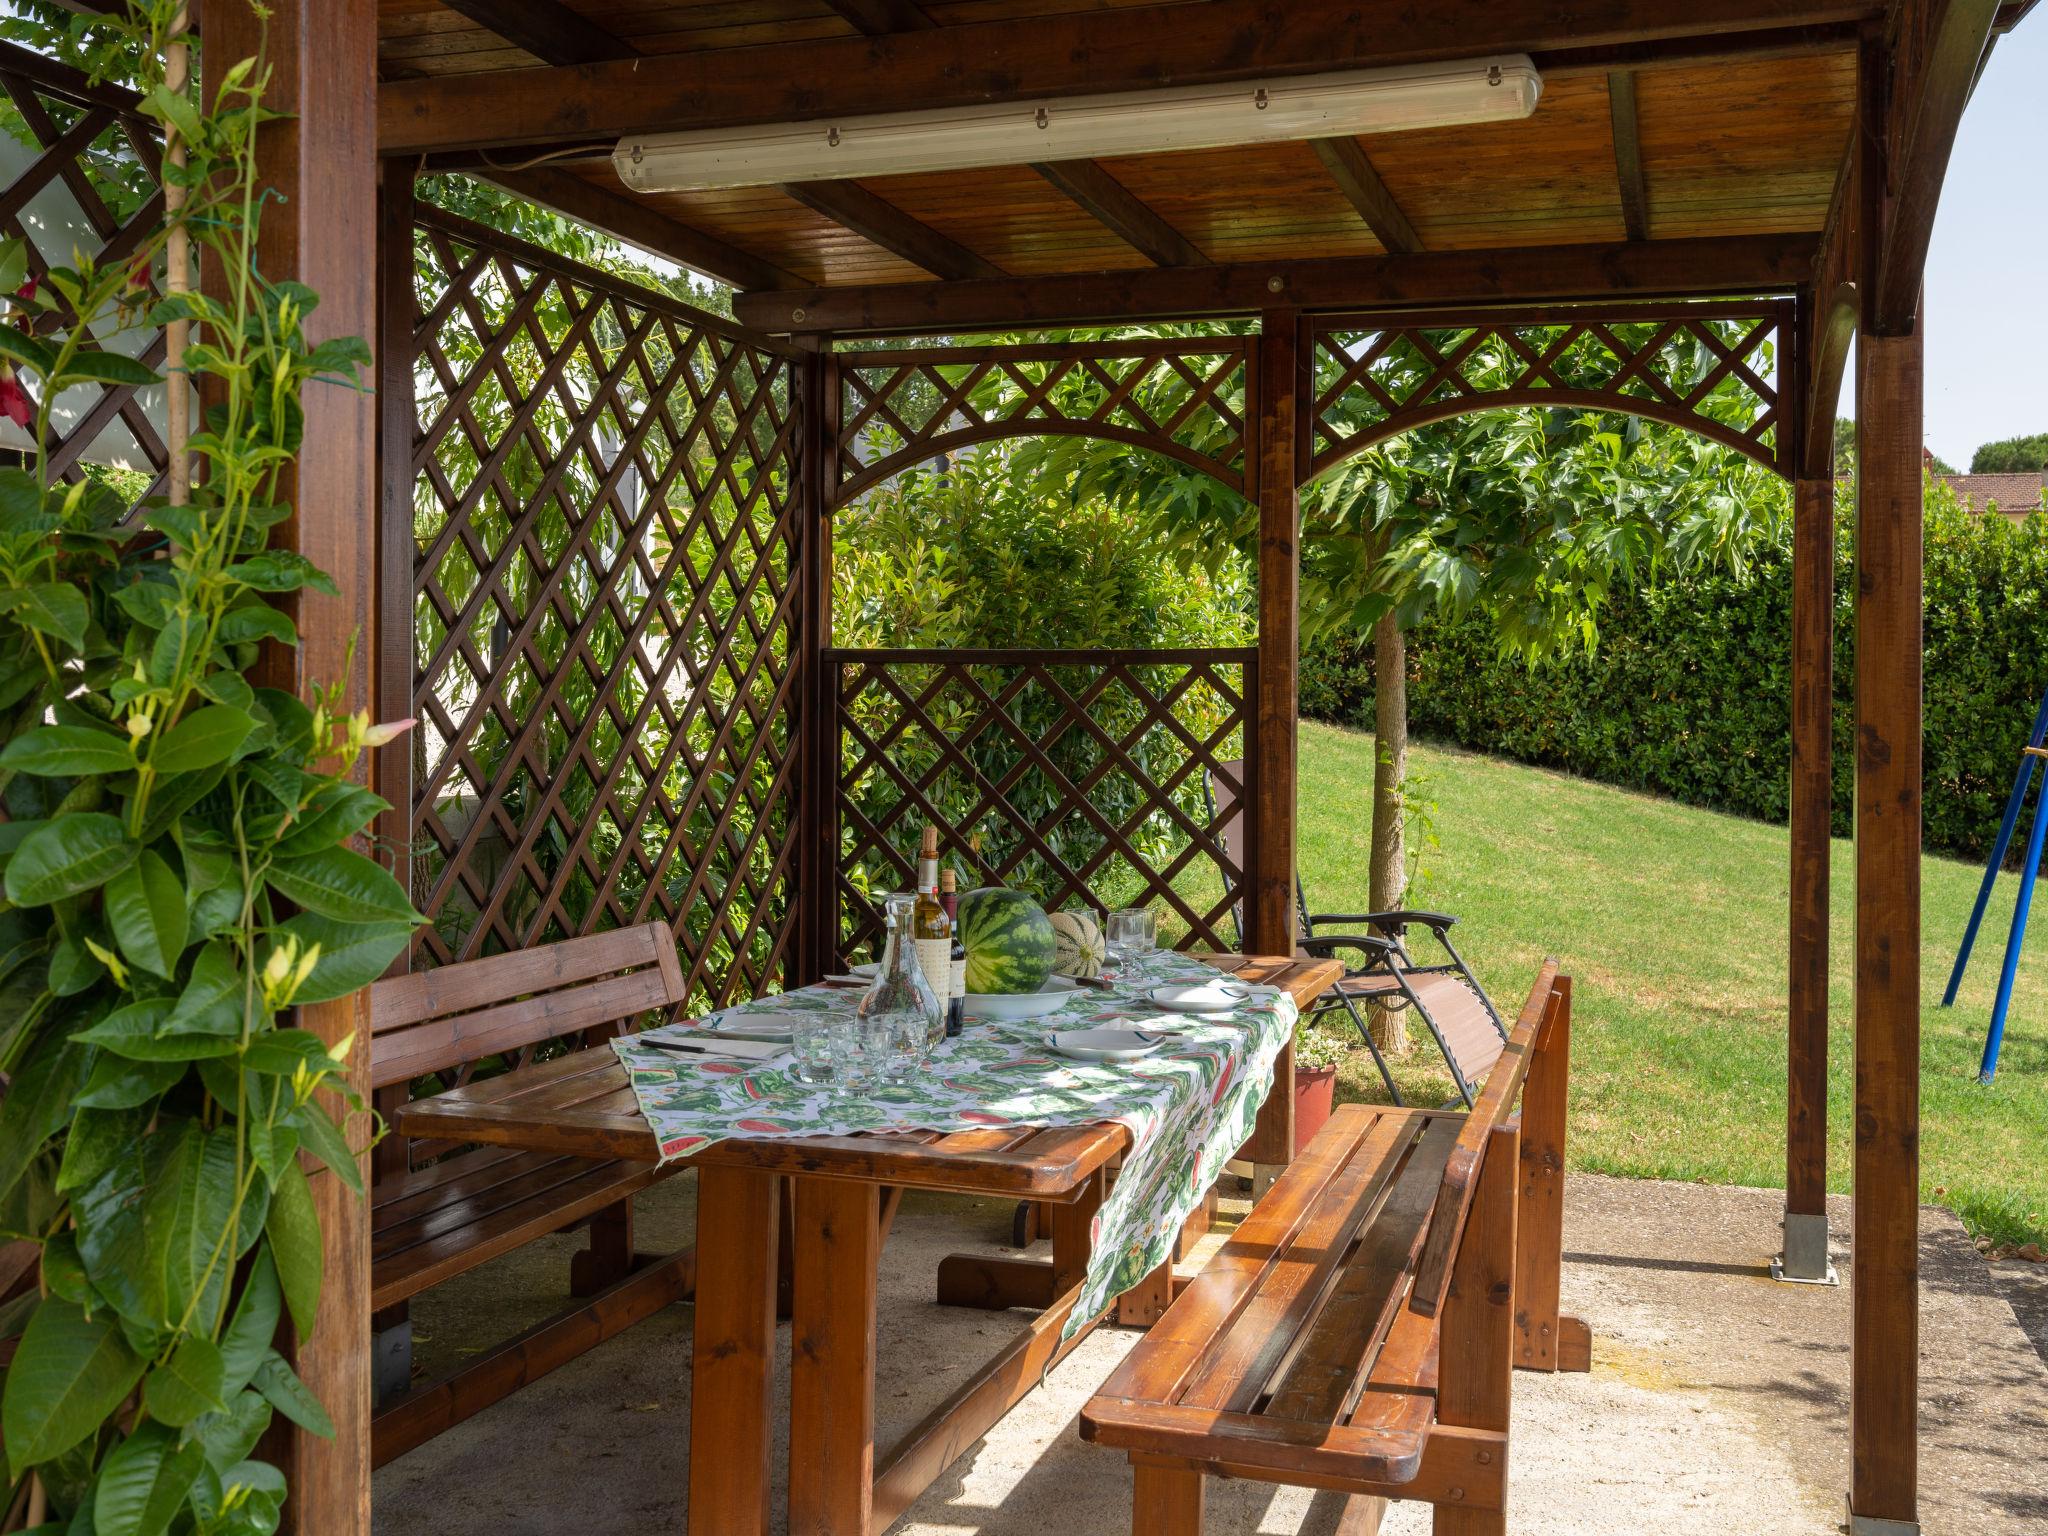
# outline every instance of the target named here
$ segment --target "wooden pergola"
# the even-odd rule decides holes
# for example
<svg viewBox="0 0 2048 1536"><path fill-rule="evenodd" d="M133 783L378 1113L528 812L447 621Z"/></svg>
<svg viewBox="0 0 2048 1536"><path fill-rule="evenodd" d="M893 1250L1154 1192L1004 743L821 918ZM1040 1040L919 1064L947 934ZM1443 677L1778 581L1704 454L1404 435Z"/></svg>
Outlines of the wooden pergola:
<svg viewBox="0 0 2048 1536"><path fill-rule="evenodd" d="M242 0L199 5L209 61L267 52L280 111L264 160L282 200L265 218L266 270L321 291L313 329L376 338L381 393L310 396L295 518L279 534L337 577L343 600L308 604L289 681L339 679L386 718L414 713L420 551L410 521L421 471L412 379L432 330L410 287L416 239L445 260L451 313L478 272L537 268L662 342L672 373L701 347L708 395L761 427L748 453L773 462L774 547L752 551L788 649L748 673L783 726L743 840L771 849L792 936L717 985L759 986L816 973L839 942L830 823L841 661L828 669L831 511L883 469L847 449L852 426L890 418L889 368L1066 364L1124 380L1131 349L1098 343L863 356L849 341L1206 317L1255 319L1227 345L1162 343L1143 359L1181 372L1193 396L1242 400L1194 444L1183 418L1049 420L1029 388L974 436L1092 430L1193 460L1259 507L1258 644L1239 677L1254 817L1241 879L1250 950L1289 950L1295 851L1298 490L1345 453L1434 416L1501 405L1579 403L1707 429L1796 485L1786 1264L1797 1274L1823 1270L1834 415L1852 337L1860 457L1856 605L1853 1529L1916 1530L1922 263L1955 132L1987 50L2029 7L1989 0L1501 0L1482 6L1113 0L636 0L274 0L266 37ZM1529 54L1545 83L1528 121L1318 142L642 198L620 185L608 155L623 134L1142 89L1516 52ZM297 1438L289 1467L300 1530L369 1530L368 1212L330 1176L315 1179L329 1248L327 1305L296 1363L340 1426L334 1441ZM463 170L735 286L736 325L630 303L594 275L414 206L415 174ZM1514 341L1530 325L1607 347L1616 364L1603 388L1567 391L1539 346L1515 388L1479 393L1463 382L1444 332ZM1748 428L1719 428L1654 366L1675 337L1756 396ZM1360 358L1388 337L1426 359L1420 387L1389 392L1367 431L1325 411L1332 390L1384 387ZM440 813L401 747L376 765L405 840ZM716 901L718 924L764 896L685 869L688 899ZM329 1040L366 1028L359 1000L305 1010ZM899 418L896 464L938 452L937 429ZM708 471L735 495L736 439L722 439ZM487 923L505 911L488 884L471 894ZM730 622L712 638L729 655L743 638ZM724 840L735 810L706 806ZM458 848L471 830L425 827Z"/></svg>

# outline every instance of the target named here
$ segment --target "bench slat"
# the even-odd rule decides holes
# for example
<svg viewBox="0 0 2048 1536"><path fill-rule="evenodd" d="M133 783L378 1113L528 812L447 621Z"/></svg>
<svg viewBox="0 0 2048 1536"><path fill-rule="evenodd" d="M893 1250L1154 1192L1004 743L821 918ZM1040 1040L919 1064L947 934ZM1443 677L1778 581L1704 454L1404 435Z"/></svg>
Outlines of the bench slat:
<svg viewBox="0 0 2048 1536"><path fill-rule="evenodd" d="M527 1202L580 1178L594 1167L604 1166L587 1160L557 1157L532 1160L501 1178L479 1183L475 1188L452 1187L430 1205L423 1196L407 1213L387 1219L372 1229L372 1262L394 1258L407 1248L473 1224L496 1211Z"/></svg>
<svg viewBox="0 0 2048 1536"><path fill-rule="evenodd" d="M1262 1275L1256 1294L1212 1344L1177 1400L1184 1406L1249 1412L1309 1321L1359 1231L1371 1219L1388 1184L1400 1168L1421 1127L1411 1116L1381 1113L1351 1145L1347 1164L1323 1187L1310 1213Z"/></svg>
<svg viewBox="0 0 2048 1536"><path fill-rule="evenodd" d="M657 1180L661 1171L646 1164L600 1163L573 1180L549 1190L544 1198L532 1199L494 1211L469 1224L410 1247L401 1254L373 1265L372 1310L385 1308L536 1238L567 1227Z"/></svg>
<svg viewBox="0 0 2048 1536"><path fill-rule="evenodd" d="M650 968L663 972L663 949L673 952L673 935L663 946L664 925L650 923L384 979L372 984L372 1031L377 1034L501 1003L509 998L550 991L623 971Z"/></svg>
<svg viewBox="0 0 2048 1536"><path fill-rule="evenodd" d="M1271 1417L1299 1421L1341 1422L1355 1402L1412 1277L1428 1215L1459 1128L1459 1118L1433 1116L1339 1280L1334 1291L1304 1333L1300 1349L1279 1381L1264 1411Z"/></svg>
<svg viewBox="0 0 2048 1536"><path fill-rule="evenodd" d="M666 984L658 970L649 969L421 1023L403 1030L379 1030L373 1046L373 1082L376 1087L401 1082L562 1036L627 1020L636 1015L667 1006Z"/></svg>

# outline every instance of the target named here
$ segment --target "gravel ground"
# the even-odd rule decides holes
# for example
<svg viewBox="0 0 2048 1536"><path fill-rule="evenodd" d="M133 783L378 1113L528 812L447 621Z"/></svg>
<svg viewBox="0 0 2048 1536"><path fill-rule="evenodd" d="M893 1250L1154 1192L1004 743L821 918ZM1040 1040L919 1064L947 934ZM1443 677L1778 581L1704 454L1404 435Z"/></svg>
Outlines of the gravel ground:
<svg viewBox="0 0 2048 1536"><path fill-rule="evenodd" d="M1516 1375L1510 1525L1519 1534L1655 1530L1665 1536L1838 1531L1847 1479L1848 1288L1778 1286L1764 1271L1777 1242L1777 1193L1612 1179L1575 1177L1567 1199L1565 1300L1595 1331L1591 1375ZM690 1307L676 1305L380 1471L375 1482L376 1529L385 1536L515 1536L566 1531L681 1532L685 1505ZM2048 1370L2022 1330L2009 1289L2041 1338L2048 1330L2048 1269L2020 1264L1986 1265L1951 1214L1923 1211L1923 1529L1946 1536L2048 1530ZM1120 1536L1129 1529L1129 1471L1122 1457L1079 1441L1076 1414L1138 1334L1100 1328L986 1439L967 1452L893 1528L906 1536ZM930 1275L946 1251L1006 1252L1009 1209L991 1202L912 1195L896 1225L883 1263L877 1439L888 1444L1001 1344L1015 1320L933 1305ZM430 1375L559 1307L572 1239L552 1239L443 1286L415 1304L419 1370ZM1211 1490L1209 1529L1221 1533L1334 1532L1337 1501L1253 1484L1219 1484ZM685 1175L641 1196L641 1247L682 1244L692 1229L694 1181ZM1427 1507L1396 1504L1383 1529L1404 1536L1429 1530ZM1836 1202L1834 1230L1847 1233L1847 1202Z"/></svg>

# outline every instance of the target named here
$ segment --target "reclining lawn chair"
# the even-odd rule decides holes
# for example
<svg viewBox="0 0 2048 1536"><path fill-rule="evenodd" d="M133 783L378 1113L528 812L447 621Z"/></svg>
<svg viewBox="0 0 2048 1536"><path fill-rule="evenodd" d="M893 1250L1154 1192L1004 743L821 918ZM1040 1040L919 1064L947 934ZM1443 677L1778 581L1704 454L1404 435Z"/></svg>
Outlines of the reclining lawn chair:
<svg viewBox="0 0 2048 1536"><path fill-rule="evenodd" d="M1344 978L1315 1004L1311 1016L1340 1009L1348 1013L1371 1054L1395 1106L1404 1104L1385 1060L1358 1006L1362 1002L1398 1012L1409 1008L1423 1022L1442 1053L1465 1107L1471 1108L1479 1085L1505 1047L1509 1031L1448 936L1456 917L1418 910L1354 914L1311 914L1298 873L1295 888L1300 925L1299 954L1343 961L1347 950L1360 958L1347 966ZM1204 780L1213 826L1225 851L1242 866L1242 819L1232 782L1243 783L1242 762L1227 760L1217 765L1230 779L1207 773ZM1407 945L1410 927L1426 928L1448 958L1432 964L1418 964ZM1243 939L1242 914L1234 914L1241 944Z"/></svg>

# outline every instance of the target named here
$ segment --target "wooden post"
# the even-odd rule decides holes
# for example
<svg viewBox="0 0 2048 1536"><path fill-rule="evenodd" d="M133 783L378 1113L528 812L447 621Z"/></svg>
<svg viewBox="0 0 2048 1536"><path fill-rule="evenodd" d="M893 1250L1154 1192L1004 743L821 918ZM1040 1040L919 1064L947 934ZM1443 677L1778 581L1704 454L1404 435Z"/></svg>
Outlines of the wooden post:
<svg viewBox="0 0 2048 1536"><path fill-rule="evenodd" d="M1288 308L1265 311L1255 354L1256 461L1252 467L1259 507L1258 613L1259 619L1255 736L1257 795L1249 813L1250 859L1247 874L1247 951L1282 956L1293 954L1295 921L1293 891L1296 851L1299 534L1298 494L1301 376L1305 366L1299 313Z"/></svg>
<svg viewBox="0 0 2048 1536"><path fill-rule="evenodd" d="M798 825L799 919L802 930L796 982L812 982L838 967L837 862L838 858L836 669L826 666L823 654L832 644L832 518L828 500L837 455L838 382L828 337L804 339L807 353L799 365L802 425L798 483L800 537L797 552L801 615L795 639L800 649L799 729L802 770Z"/></svg>
<svg viewBox="0 0 2048 1536"><path fill-rule="evenodd" d="M207 77L260 52L271 75L263 106L283 115L261 128L257 158L269 197L262 214L259 261L267 279L304 281L323 299L306 323L309 340L376 335L376 7L272 0L264 22L245 0L206 0L199 12ZM304 440L295 476L283 489L295 513L273 531L273 546L300 551L335 580L339 598L308 594L292 605L302 641L296 649L267 648L259 681L302 694L313 684L342 683L351 709L369 705L375 582L375 523L364 511L377 505L375 406L370 392L316 387L306 392ZM311 1177L323 1237L324 1283L316 1328L291 1346L296 1370L335 1422L332 1440L292 1431L280 1451L291 1492L284 1509L287 1527L323 1534L370 1531L369 1215L367 1203L324 1169ZM331 1042L355 1035L349 1075L358 1092L368 1093L367 1013L361 995L298 1010L298 1024ZM350 1129L362 1141L360 1118Z"/></svg>
<svg viewBox="0 0 2048 1536"><path fill-rule="evenodd" d="M1834 482L1824 474L1795 482L1792 617L1786 1197L1783 1250L1773 1272L1783 1280L1824 1281L1829 1277L1826 1199L1832 761Z"/></svg>
<svg viewBox="0 0 2048 1536"><path fill-rule="evenodd" d="M1903 336L1861 335L1857 347L1859 486L1856 541L1855 1048L1851 1519L1911 1526L1916 1519L1918 1347L1917 1286L1922 737L1922 341L1917 331Z"/></svg>
<svg viewBox="0 0 2048 1536"><path fill-rule="evenodd" d="M778 1176L753 1169L712 1165L699 1170L698 1225L706 1240L699 1244L695 1319L692 1344L692 1422L689 1467L689 1529L693 1536L767 1536L770 1512L773 1389L771 1379L775 1355Z"/></svg>
<svg viewBox="0 0 2048 1536"><path fill-rule="evenodd" d="M794 1318L792 1334L789 1458L789 1527L812 1536L867 1536L873 1525L875 1326L877 1270L881 1247L880 1186L863 1181L795 1178L794 1185Z"/></svg>

